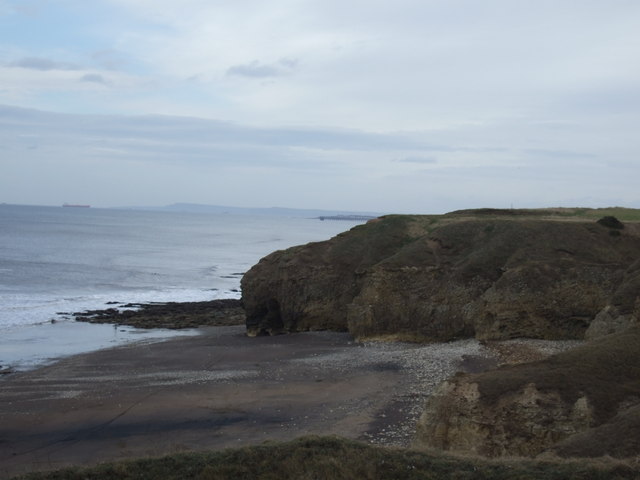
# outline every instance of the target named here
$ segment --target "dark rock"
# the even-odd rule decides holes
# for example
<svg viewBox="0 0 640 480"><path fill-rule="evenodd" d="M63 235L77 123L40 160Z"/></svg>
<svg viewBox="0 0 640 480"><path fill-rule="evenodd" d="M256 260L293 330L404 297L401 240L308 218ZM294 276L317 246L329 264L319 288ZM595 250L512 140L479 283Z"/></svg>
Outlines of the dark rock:
<svg viewBox="0 0 640 480"><path fill-rule="evenodd" d="M194 302L180 302L137 304L130 304L123 306L126 310L122 311L112 308L101 310L93 310L74 314L76 320L93 323L111 323L119 325L127 325L139 328L169 328L173 329L192 328L203 326L216 326L239 325L245 323L244 311L240 300L232 299L221 299L212 301Z"/></svg>

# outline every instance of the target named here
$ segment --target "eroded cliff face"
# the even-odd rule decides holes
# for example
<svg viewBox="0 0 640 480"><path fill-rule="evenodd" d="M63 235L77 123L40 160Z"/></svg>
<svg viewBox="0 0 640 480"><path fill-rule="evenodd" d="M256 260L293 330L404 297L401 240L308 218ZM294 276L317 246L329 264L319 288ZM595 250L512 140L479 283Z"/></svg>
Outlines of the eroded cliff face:
<svg viewBox="0 0 640 480"><path fill-rule="evenodd" d="M581 338L600 313L600 327L591 329L593 337L637 323L640 310L640 237L635 229L612 230L595 222L562 221L513 216L501 218L478 218L450 215L446 216L388 216L355 228L330 240L276 252L264 258L245 275L242 281L243 302L247 315L247 332L253 335L324 329L348 330L358 337L390 336L394 338L423 341L442 341L475 335L478 339L507 339L521 336L546 339Z"/></svg>
<svg viewBox="0 0 640 480"><path fill-rule="evenodd" d="M540 392L534 383L525 384L515 392L507 392L493 404L483 403L477 382L468 378L457 378L442 384L434 395L430 398L417 429L418 445L444 450L490 457L509 456L535 456L550 446L567 437L587 429L593 425L593 413L587 397L580 397L572 404L566 402L555 392Z"/></svg>
<svg viewBox="0 0 640 480"><path fill-rule="evenodd" d="M585 339L593 339L624 330L640 322L640 257L624 271L622 279L615 290L609 304L602 309L591 323L585 334Z"/></svg>
<svg viewBox="0 0 640 480"><path fill-rule="evenodd" d="M535 456L545 452L561 456L588 457L609 455L622 458L635 456L640 453L640 329L636 326L621 333L611 335L542 361L514 366L474 375L459 375L444 383L429 400L417 427L416 446L492 457L507 456Z"/></svg>

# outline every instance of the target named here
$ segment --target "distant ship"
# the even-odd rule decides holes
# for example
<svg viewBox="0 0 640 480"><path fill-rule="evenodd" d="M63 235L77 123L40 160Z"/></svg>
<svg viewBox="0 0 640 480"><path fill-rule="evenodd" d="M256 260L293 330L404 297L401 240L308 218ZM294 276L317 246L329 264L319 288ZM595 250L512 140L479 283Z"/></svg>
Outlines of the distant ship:
<svg viewBox="0 0 640 480"><path fill-rule="evenodd" d="M82 208L90 208L90 205L78 204L71 204L65 203L61 206L65 207Z"/></svg>

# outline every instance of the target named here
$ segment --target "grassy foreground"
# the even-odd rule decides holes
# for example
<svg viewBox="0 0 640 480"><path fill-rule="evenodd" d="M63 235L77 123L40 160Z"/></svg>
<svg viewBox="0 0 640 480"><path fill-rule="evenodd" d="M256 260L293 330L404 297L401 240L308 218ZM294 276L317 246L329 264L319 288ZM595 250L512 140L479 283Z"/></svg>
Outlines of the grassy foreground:
<svg viewBox="0 0 640 480"><path fill-rule="evenodd" d="M150 480L187 479L209 480L226 479L270 479L333 479L426 479L430 480L459 479L486 479L515 480L538 479L552 480L569 479L574 480L635 479L640 478L640 470L622 463L604 463L597 465L584 462L556 462L511 461L493 462L457 458L406 450L375 447L349 440L332 437L306 437L290 442L269 444L215 452L180 454L154 459L145 459L102 465L87 469L66 469L53 472L27 475L19 479L62 480L124 479Z"/></svg>

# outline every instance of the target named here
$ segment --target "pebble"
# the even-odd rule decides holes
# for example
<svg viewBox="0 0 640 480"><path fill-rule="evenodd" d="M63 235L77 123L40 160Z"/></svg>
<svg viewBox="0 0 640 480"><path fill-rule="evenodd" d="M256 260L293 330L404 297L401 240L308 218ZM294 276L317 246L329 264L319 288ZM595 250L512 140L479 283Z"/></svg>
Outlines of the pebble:
<svg viewBox="0 0 640 480"><path fill-rule="evenodd" d="M358 348L351 348L334 353L305 358L297 360L312 369L316 368L325 372L330 369L334 376L342 371L347 372L355 365L374 368L381 365L392 366L398 369L403 387L398 389L394 402L399 405L397 412L401 414L392 416L380 411L377 430L364 433L363 439L377 445L405 447L409 446L413 438L416 424L423 411L426 400L440 384L461 370L460 366L464 355L499 360L497 352L474 339L466 339L444 343L420 344L401 342L362 342ZM514 346L525 345L545 356L572 348L581 343L577 341L552 341L520 339L504 341Z"/></svg>

